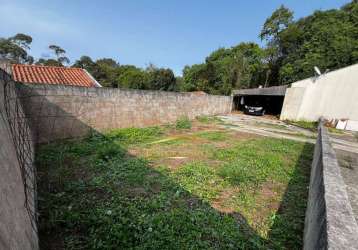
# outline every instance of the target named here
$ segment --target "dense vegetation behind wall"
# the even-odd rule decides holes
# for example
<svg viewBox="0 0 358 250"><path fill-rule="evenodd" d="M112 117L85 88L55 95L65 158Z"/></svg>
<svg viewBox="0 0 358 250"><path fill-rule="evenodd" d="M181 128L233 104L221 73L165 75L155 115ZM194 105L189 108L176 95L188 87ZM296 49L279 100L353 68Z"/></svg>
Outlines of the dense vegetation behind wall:
<svg viewBox="0 0 358 250"><path fill-rule="evenodd" d="M32 137L22 111L22 107L17 97L15 84L5 72L0 69L0 249L23 250L30 250L38 249L38 245L36 219L36 187L34 178L35 174L33 162L34 156L34 149Z"/></svg>
<svg viewBox="0 0 358 250"><path fill-rule="evenodd" d="M72 87L57 85L21 85L21 98L24 104L26 114L30 118L32 127L38 138L38 142L50 141L56 139L76 137L82 136L87 134L91 131L96 131L100 132L116 128L135 127L140 127L156 125L168 123L172 123L182 117L187 117L191 119L201 115L214 115L227 113L231 112L232 104L232 97L228 96L219 96L209 95L200 92L192 93L182 93L157 91L125 90L106 88L94 88Z"/></svg>

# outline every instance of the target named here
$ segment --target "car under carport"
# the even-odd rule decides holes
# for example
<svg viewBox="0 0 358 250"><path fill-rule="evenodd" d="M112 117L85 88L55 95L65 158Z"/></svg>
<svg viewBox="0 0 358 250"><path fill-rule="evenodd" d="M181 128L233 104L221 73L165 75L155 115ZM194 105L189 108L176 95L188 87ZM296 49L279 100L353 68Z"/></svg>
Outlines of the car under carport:
<svg viewBox="0 0 358 250"><path fill-rule="evenodd" d="M243 111L245 106L245 105L250 106L261 106L265 108L266 114L275 115L280 115L282 108L285 95L288 85L284 85L280 86L276 86L264 88L241 89L237 90L233 90L232 94L234 103L233 110Z"/></svg>

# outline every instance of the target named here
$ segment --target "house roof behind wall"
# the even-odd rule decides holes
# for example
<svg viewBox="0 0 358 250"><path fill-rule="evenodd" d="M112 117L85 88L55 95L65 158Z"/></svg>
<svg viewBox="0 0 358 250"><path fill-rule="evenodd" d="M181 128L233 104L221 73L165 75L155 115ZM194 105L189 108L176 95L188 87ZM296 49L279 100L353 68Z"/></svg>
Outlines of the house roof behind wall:
<svg viewBox="0 0 358 250"><path fill-rule="evenodd" d="M72 68L62 67L46 66L30 65L16 64L12 64L12 71L13 79L18 82L33 84L58 84L75 86L90 87L96 87L100 86L92 76L88 72L83 69L79 68Z"/></svg>

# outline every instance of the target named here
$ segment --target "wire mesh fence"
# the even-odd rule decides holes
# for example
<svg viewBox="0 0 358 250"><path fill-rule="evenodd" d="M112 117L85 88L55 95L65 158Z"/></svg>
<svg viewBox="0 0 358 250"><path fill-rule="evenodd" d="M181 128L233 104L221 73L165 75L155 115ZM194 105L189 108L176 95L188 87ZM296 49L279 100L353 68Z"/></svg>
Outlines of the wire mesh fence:
<svg viewBox="0 0 358 250"><path fill-rule="evenodd" d="M37 207L37 196L36 173L36 168L34 164L35 152L34 153L35 142L31 130L24 112L22 104L18 94L18 86L9 73L10 71L9 65L0 69L0 87L2 88L3 96L1 106L1 113L3 120L7 122L11 138L15 149L16 155L20 169L22 183L23 185L25 198L24 205L30 219L33 230L37 233L37 224L38 220Z"/></svg>

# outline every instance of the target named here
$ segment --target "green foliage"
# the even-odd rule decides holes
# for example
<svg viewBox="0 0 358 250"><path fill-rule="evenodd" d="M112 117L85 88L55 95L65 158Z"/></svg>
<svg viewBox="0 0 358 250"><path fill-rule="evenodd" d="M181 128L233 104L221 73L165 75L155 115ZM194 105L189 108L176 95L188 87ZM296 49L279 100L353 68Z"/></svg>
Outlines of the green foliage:
<svg viewBox="0 0 358 250"><path fill-rule="evenodd" d="M176 121L175 126L176 129L190 129L192 125L191 122L188 117L184 116L182 117L181 117Z"/></svg>
<svg viewBox="0 0 358 250"><path fill-rule="evenodd" d="M133 67L132 67L127 70L120 74L120 75L117 80L119 86L123 88L140 89L146 89L147 87L146 88L147 81L145 72L143 70Z"/></svg>
<svg viewBox="0 0 358 250"><path fill-rule="evenodd" d="M242 43L234 47L226 49L224 48L220 48L207 57L205 63L191 66L192 67L186 66L183 71L183 83L181 86L181 91L193 91L200 90L212 94L223 94L228 95L233 88L248 87L256 86L264 80L264 69L265 67L263 63L264 56L264 52L256 43Z"/></svg>
<svg viewBox="0 0 358 250"><path fill-rule="evenodd" d="M108 87L130 89L148 89L153 90L176 91L178 89L173 71L169 69L159 68L151 64L144 70L131 65L121 65L112 59L108 58L100 59L94 62L89 56L83 56L74 63L73 67L79 67L88 70L103 86Z"/></svg>
<svg viewBox="0 0 358 250"><path fill-rule="evenodd" d="M300 127L314 131L316 131L318 126L318 122L314 122L302 120L298 120L300 121L286 121L287 123L298 126L299 127Z"/></svg>
<svg viewBox="0 0 358 250"><path fill-rule="evenodd" d="M105 144L98 149L96 153L97 153L97 158L100 160L104 161L108 161L117 157L123 157L125 153L125 152L118 144L112 143L108 143L110 144Z"/></svg>
<svg viewBox="0 0 358 250"><path fill-rule="evenodd" d="M358 3L353 1L337 10L317 11L307 17L303 18L288 26L279 36L280 43L279 45L283 55L279 77L282 83L290 82L313 76L313 67L317 66L323 71L336 69L353 64L358 62L358 33L357 29Z"/></svg>
<svg viewBox="0 0 358 250"><path fill-rule="evenodd" d="M146 69L146 73L148 74L149 81L148 79L148 88L151 89L155 90L172 91L176 91L177 89L176 83L176 79L172 70L170 69L158 68L152 65L151 65Z"/></svg>
<svg viewBox="0 0 358 250"><path fill-rule="evenodd" d="M47 59L41 58L36 62L37 65L50 66L64 67L64 66L69 64L70 62L69 58L66 55L66 51L59 46L57 45L49 45L49 47L48 47L52 52L55 55L56 59L52 58Z"/></svg>
<svg viewBox="0 0 358 250"><path fill-rule="evenodd" d="M122 144L133 144L142 143L144 142L149 141L161 135L163 130L159 127L148 127L146 128L132 128L116 129L111 131L106 134L106 138L113 140L115 140Z"/></svg>
<svg viewBox="0 0 358 250"><path fill-rule="evenodd" d="M211 123L216 123L221 121L218 117L212 116L199 116L195 118L199 121L199 122L208 124Z"/></svg>
<svg viewBox="0 0 358 250"><path fill-rule="evenodd" d="M334 128L332 127L328 127L328 131L331 133L338 134L344 134L343 130Z"/></svg>
<svg viewBox="0 0 358 250"><path fill-rule="evenodd" d="M52 58L48 59L40 58L35 64L37 65L48 66L63 67L63 64L55 59L50 59Z"/></svg>
<svg viewBox="0 0 358 250"><path fill-rule="evenodd" d="M221 141L225 140L228 136L226 132L220 131L210 131L206 132L200 132L195 134L198 136L198 137L207 139L211 141Z"/></svg>
<svg viewBox="0 0 358 250"><path fill-rule="evenodd" d="M358 62L358 5L357 1L353 1L339 9L323 11L317 11L306 17L294 21L292 11L282 5L265 20L259 37L267 42L265 47L261 48L256 43L242 43L230 48L220 48L208 56L204 63L185 67L183 71L183 82L180 86L181 91L192 91L201 90L211 94L223 94L228 95L232 89L256 87L260 85L267 86L285 84L306 78L314 75L313 67L318 66L322 71L338 69Z"/></svg>
<svg viewBox="0 0 358 250"><path fill-rule="evenodd" d="M32 64L34 60L32 56L28 55L27 50L29 50L32 42L32 37L21 33L19 33L15 35L15 36L7 38L0 38L0 59L6 59L10 61L12 63L25 63Z"/></svg>
<svg viewBox="0 0 358 250"><path fill-rule="evenodd" d="M218 176L213 168L205 164L198 162L192 162L194 163L187 164L179 169L179 170L175 172L174 176L188 192L201 197L205 201L209 201L213 200L218 197L219 194L225 184L224 180Z"/></svg>
<svg viewBox="0 0 358 250"><path fill-rule="evenodd" d="M273 12L271 16L267 19L266 20L261 31L260 36L261 39L264 40L276 39L280 32L281 32L289 26L293 21L293 12L289 10L289 9L282 5L279 8Z"/></svg>

